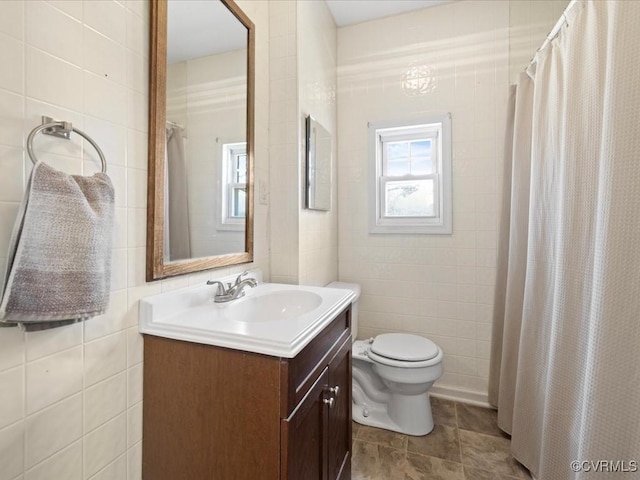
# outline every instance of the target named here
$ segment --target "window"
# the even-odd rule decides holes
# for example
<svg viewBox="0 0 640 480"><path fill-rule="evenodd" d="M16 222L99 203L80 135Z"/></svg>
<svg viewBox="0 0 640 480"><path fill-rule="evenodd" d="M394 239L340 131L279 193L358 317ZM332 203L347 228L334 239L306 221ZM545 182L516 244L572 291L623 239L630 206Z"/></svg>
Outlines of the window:
<svg viewBox="0 0 640 480"><path fill-rule="evenodd" d="M224 144L222 149L223 159L223 177L222 199L221 203L222 207L222 224L228 227L236 226L240 229L243 229L245 224L246 207L247 157L246 146L245 142Z"/></svg>
<svg viewBox="0 0 640 480"><path fill-rule="evenodd" d="M450 234L452 230L451 199L451 120L450 113L439 117L400 122L377 122L369 125L370 157L371 164L370 185L370 232L375 233L401 233Z"/></svg>

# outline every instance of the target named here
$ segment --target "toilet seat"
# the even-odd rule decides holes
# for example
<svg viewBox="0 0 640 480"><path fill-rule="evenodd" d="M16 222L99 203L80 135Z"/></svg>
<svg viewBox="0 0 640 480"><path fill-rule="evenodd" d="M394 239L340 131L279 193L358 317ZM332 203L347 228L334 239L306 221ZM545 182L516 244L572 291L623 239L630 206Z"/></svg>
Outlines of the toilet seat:
<svg viewBox="0 0 640 480"><path fill-rule="evenodd" d="M396 360L407 361L419 361L428 360L436 356L439 350L436 344L428 339L417 335L401 333L390 333L378 335L371 344L371 349L375 354Z"/></svg>
<svg viewBox="0 0 640 480"><path fill-rule="evenodd" d="M368 357L372 360L385 365L406 368L419 368L433 365L441 361L442 357L442 352L438 346L430 340L416 335L396 333L378 335L373 341L367 352Z"/></svg>

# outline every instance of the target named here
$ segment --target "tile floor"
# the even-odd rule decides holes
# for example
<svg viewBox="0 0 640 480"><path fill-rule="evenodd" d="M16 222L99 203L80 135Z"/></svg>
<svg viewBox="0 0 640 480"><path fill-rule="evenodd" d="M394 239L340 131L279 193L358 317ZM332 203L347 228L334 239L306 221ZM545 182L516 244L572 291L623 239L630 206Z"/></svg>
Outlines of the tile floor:
<svg viewBox="0 0 640 480"><path fill-rule="evenodd" d="M510 439L497 428L495 411L488 409L431 397L435 428L430 434L422 437L409 436L353 423L353 441L352 480L498 480L531 479L527 470L514 460L509 453Z"/></svg>

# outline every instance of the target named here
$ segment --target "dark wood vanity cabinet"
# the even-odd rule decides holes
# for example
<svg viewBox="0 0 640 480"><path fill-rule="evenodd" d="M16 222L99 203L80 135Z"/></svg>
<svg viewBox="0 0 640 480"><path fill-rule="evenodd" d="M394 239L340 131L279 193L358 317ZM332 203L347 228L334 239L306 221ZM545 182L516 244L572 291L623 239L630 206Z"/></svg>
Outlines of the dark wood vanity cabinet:
<svg viewBox="0 0 640 480"><path fill-rule="evenodd" d="M328 469L328 479L335 480L351 479L352 419L352 392L351 381L352 375L351 352L352 344L350 335L348 340L338 352L329 365L329 384L339 387L338 394L335 399L335 407L329 410L328 447L327 465Z"/></svg>
<svg viewBox="0 0 640 480"><path fill-rule="evenodd" d="M290 416L282 419L282 479L306 479L333 480L350 478L351 422L351 398L347 392L351 391L350 379L351 365L351 342L349 337L341 347Z"/></svg>
<svg viewBox="0 0 640 480"><path fill-rule="evenodd" d="M146 335L144 349L143 457L143 480L348 480L351 476L351 365L350 306L325 327L295 358L288 359Z"/></svg>

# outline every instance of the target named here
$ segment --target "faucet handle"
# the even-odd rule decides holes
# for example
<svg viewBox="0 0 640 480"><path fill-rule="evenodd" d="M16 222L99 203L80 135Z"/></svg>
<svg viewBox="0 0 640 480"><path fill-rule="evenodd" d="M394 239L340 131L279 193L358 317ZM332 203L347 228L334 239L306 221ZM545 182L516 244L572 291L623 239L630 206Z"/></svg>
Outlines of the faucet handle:
<svg viewBox="0 0 640 480"><path fill-rule="evenodd" d="M237 276L237 277L235 281L235 285L238 285L241 281L241 279L245 276L249 274L249 272L247 269Z"/></svg>
<svg viewBox="0 0 640 480"><path fill-rule="evenodd" d="M208 285L217 285L216 295L224 295L228 292L227 291L223 283L219 281L211 280L209 280L205 283Z"/></svg>

